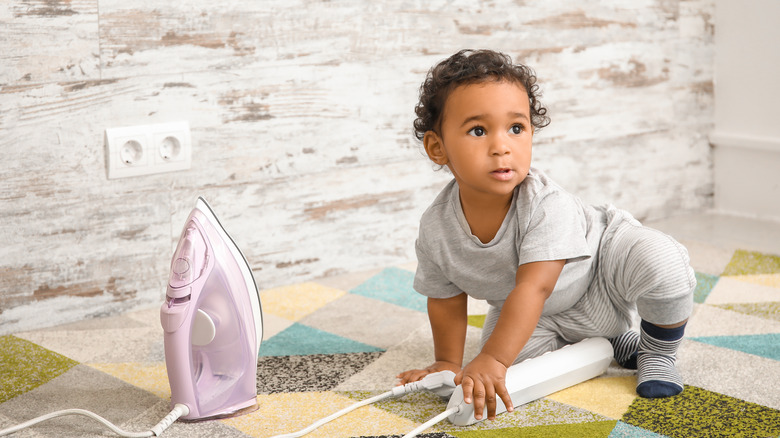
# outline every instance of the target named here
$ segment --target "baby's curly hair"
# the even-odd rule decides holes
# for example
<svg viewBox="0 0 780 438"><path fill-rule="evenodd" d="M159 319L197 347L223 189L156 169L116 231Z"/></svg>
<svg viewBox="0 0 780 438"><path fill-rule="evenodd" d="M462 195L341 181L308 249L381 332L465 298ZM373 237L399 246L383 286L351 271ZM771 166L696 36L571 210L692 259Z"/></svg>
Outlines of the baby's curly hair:
<svg viewBox="0 0 780 438"><path fill-rule="evenodd" d="M531 123L537 131L550 124L550 118L546 115L547 110L538 99L541 95L534 71L523 64L513 64L511 57L505 54L490 50L476 50L466 49L458 52L430 69L425 80L420 88L420 97L415 109L417 117L413 124L416 137L421 141L427 131L440 132L442 114L447 97L457 86L488 81L507 81L519 84L527 91L529 102Z"/></svg>

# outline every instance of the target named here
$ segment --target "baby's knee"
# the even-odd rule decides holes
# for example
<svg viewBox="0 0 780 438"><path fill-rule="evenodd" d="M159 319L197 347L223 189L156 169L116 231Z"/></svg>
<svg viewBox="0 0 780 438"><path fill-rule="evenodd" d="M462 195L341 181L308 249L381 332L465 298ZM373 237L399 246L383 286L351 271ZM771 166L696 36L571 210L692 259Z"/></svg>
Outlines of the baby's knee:
<svg viewBox="0 0 780 438"><path fill-rule="evenodd" d="M687 250L674 239L656 230L644 229L641 239L637 240L626 260L627 268L630 278L630 283L627 291L629 300L636 302L638 312L642 319L657 324L674 324L686 319L690 316L693 306L693 297L696 281L694 270L691 268Z"/></svg>
<svg viewBox="0 0 780 438"><path fill-rule="evenodd" d="M695 274L690 265L690 260L686 248L671 237L659 231L643 227L637 227L635 238L626 256L624 270L624 285L630 301L678 299L683 296L692 296L696 283Z"/></svg>

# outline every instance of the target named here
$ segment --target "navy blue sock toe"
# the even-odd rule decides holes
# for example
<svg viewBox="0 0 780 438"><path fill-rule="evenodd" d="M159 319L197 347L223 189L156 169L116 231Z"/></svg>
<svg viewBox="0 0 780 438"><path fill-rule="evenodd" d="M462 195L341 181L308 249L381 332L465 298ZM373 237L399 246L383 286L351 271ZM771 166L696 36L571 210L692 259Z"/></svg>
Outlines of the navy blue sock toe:
<svg viewBox="0 0 780 438"><path fill-rule="evenodd" d="M636 388L637 393L644 398L660 398L669 397L680 394L684 389L680 386L671 382L656 380L650 380L639 384Z"/></svg>

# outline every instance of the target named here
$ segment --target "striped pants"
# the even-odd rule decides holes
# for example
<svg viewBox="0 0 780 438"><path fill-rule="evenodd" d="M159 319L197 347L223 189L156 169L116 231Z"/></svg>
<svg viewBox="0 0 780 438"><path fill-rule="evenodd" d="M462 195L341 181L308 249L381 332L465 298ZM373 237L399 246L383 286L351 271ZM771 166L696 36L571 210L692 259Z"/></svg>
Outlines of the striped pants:
<svg viewBox="0 0 780 438"><path fill-rule="evenodd" d="M658 325L674 324L689 318L693 307L693 293L696 283L694 272L690 266L687 250L671 237L659 231L643 226L628 213L611 207L604 207L608 223L599 248L596 271L587 292L573 307L554 315L546 315L541 317L533 334L515 361L517 363L589 337L616 337L628 331L636 312L645 321ZM485 343L494 329L501 311L501 307L491 306L486 318L482 334L481 347Z"/></svg>

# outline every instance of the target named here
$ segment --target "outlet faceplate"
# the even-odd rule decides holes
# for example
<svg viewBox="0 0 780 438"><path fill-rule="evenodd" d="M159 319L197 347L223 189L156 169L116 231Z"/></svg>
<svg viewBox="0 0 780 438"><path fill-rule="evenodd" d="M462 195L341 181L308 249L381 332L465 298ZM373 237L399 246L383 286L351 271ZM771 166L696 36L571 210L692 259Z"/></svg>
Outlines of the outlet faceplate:
<svg viewBox="0 0 780 438"><path fill-rule="evenodd" d="M189 124L185 121L167 123L111 128L105 129L106 162L108 179L112 179L158 173L189 169L191 165L192 148Z"/></svg>

